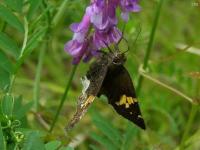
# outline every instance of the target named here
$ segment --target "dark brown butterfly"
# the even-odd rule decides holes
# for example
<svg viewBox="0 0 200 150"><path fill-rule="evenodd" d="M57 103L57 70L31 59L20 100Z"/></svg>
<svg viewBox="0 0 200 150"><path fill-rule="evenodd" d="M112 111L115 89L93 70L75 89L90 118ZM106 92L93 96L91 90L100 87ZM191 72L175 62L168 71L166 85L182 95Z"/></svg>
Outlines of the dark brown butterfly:
<svg viewBox="0 0 200 150"><path fill-rule="evenodd" d="M124 66L126 59L125 55L118 50L116 50L113 52L111 51L107 53L105 52L101 53L95 62L90 66L89 70L86 75L83 79L83 90L78 100L77 111L73 118L68 125L67 129L72 128L81 118L85 113L90 104L94 101L95 97L100 97L103 93L108 99L109 104L111 104L118 114L122 115L125 118L136 124L138 126L143 129L145 129L145 124L141 114L134 87L130 76L128 72Z"/></svg>

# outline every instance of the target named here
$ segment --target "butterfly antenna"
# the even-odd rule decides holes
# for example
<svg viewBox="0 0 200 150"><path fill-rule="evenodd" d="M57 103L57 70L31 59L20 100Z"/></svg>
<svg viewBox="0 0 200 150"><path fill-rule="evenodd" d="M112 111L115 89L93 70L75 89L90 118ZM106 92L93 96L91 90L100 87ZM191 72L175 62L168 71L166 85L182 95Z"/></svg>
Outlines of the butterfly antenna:
<svg viewBox="0 0 200 150"><path fill-rule="evenodd" d="M103 42L106 46L108 48L109 52L113 53L112 49L111 49L107 43L103 40Z"/></svg>
<svg viewBox="0 0 200 150"><path fill-rule="evenodd" d="M105 55L106 53L107 55L107 52L102 50L97 50L97 52Z"/></svg>
<svg viewBox="0 0 200 150"><path fill-rule="evenodd" d="M140 25L139 28L139 32L138 32L136 37L134 41L132 46L134 47L138 39L141 32L142 30Z"/></svg>
<svg viewBox="0 0 200 150"><path fill-rule="evenodd" d="M134 47L138 39L142 29L141 28L139 25L139 32L137 34L135 39L134 40L132 47ZM125 53L129 51L129 45L127 39L126 40L123 36L124 41L126 42L128 46L128 50L127 50L124 52L122 53Z"/></svg>
<svg viewBox="0 0 200 150"><path fill-rule="evenodd" d="M126 25L126 23L124 23L122 29L122 34L120 39L117 43L116 45L120 45L119 44L124 37L124 33Z"/></svg>

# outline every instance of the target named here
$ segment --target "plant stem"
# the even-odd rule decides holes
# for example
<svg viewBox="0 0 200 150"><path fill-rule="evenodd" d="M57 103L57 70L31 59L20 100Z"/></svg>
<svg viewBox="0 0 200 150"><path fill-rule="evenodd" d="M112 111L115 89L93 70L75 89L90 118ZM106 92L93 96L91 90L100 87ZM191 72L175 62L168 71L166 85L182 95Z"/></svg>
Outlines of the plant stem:
<svg viewBox="0 0 200 150"><path fill-rule="evenodd" d="M39 97L40 89L40 82L41 76L42 66L46 50L47 48L48 50L49 45L50 36L49 38L50 29L51 21L50 13L48 10L46 13L46 18L48 26L47 31L45 36L47 37L44 47L44 48L41 49L39 53L39 58L37 66L36 74L35 79L33 93L33 97L35 110L37 113L39 102L40 95ZM48 7L45 0L42 1L44 9L46 9Z"/></svg>
<svg viewBox="0 0 200 150"><path fill-rule="evenodd" d="M47 48L42 48L44 49L40 50L38 63L37 68L35 80L34 85L33 94L34 104L35 110L37 113L39 102L39 97L40 89L40 85L41 73L43 61L45 55L46 49Z"/></svg>
<svg viewBox="0 0 200 150"><path fill-rule="evenodd" d="M180 150L184 150L185 143L188 138L190 137L188 137L189 135L189 131L190 131L195 117L199 109L199 105L194 105L193 103L190 113L189 118L186 125L182 138L180 144ZM200 85L200 81L197 81L197 83L196 94L198 98L200 91L200 86L197 86Z"/></svg>
<svg viewBox="0 0 200 150"><path fill-rule="evenodd" d="M57 110L52 124L51 125L49 132L51 133L53 131L56 121L57 123L58 117L63 106L64 102L66 98L72 82L73 78L77 68L77 65L75 65L75 67L74 65L68 81L66 85L65 91L63 95L60 100L60 104Z"/></svg>
<svg viewBox="0 0 200 150"><path fill-rule="evenodd" d="M28 39L28 33L29 29L28 26L28 22L26 18L24 16L24 23L25 33L22 47L20 54L19 59L23 56L25 48L26 48L26 46Z"/></svg>
<svg viewBox="0 0 200 150"><path fill-rule="evenodd" d="M17 61L17 63L13 72L11 76L11 81L9 86L8 93L11 93L12 91L13 86L15 81L16 75L19 69L19 66L18 66L21 61L22 57L23 57L24 51L25 50L28 38L28 31L29 33L28 23L26 18L24 18L24 27L25 31L24 35L23 44L21 50L20 55Z"/></svg>
<svg viewBox="0 0 200 150"><path fill-rule="evenodd" d="M150 57L151 52L154 38L155 37L155 33L158 23L161 10L162 5L164 0L159 0L159 4L158 4L156 9L155 16L151 31L150 37L146 51L146 52L143 65L143 69L145 70L147 68L149 59ZM136 90L139 96L139 94L142 84L143 80L143 76L140 75L138 81L137 88Z"/></svg>
<svg viewBox="0 0 200 150"><path fill-rule="evenodd" d="M139 73L144 77L148 79L161 86L164 87L169 90L173 92L178 95L187 100L193 104L196 104L194 100L180 91L162 82L154 78L149 75L146 74L142 69L142 67L140 71L139 69Z"/></svg>
<svg viewBox="0 0 200 150"><path fill-rule="evenodd" d="M191 131L192 124L196 115L198 111L199 107L198 105L192 105L192 107L190 113L189 118L184 131L181 141L180 146L180 150L184 150L185 142L188 137L189 133L190 129Z"/></svg>
<svg viewBox="0 0 200 150"><path fill-rule="evenodd" d="M68 6L67 5L68 0L64 0L60 6L57 13L56 14L52 22L52 25L55 27L63 16L65 12L66 11Z"/></svg>

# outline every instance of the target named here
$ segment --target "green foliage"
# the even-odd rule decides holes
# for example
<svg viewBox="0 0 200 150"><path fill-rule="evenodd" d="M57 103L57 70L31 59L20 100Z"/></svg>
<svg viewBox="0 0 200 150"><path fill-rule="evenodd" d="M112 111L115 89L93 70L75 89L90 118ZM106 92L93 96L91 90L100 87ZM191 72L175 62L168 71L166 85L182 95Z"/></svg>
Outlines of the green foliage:
<svg viewBox="0 0 200 150"><path fill-rule="evenodd" d="M0 5L0 17L4 20L10 25L18 30L18 31L23 32L24 32L24 28L22 23L21 22L18 18L18 17L13 14L15 13L12 13L9 9L2 5Z"/></svg>
<svg viewBox="0 0 200 150"><path fill-rule="evenodd" d="M2 128L0 123L0 148L1 150L5 150L6 149L5 140L4 138Z"/></svg>
<svg viewBox="0 0 200 150"><path fill-rule="evenodd" d="M6 52L7 53L8 53L16 58L18 57L20 51L17 45L9 36L2 32L0 32L0 48Z"/></svg>
<svg viewBox="0 0 200 150"><path fill-rule="evenodd" d="M92 133L91 136L94 140L101 144L105 148L111 150L118 150L116 149L124 150L128 150L133 148L133 139L136 134L138 130L134 128L132 124L128 122L126 128L123 132L115 127L107 118L106 120L104 116L103 118L99 113L95 112L93 112L92 114L91 112L93 122L97 128L101 131L101 134ZM97 148L93 145L89 146L94 150Z"/></svg>
<svg viewBox="0 0 200 150"><path fill-rule="evenodd" d="M38 132L33 132L35 131L28 133L27 139L25 141L23 146L23 150L38 150L36 149L41 150L45 150L45 146L41 139L40 138L40 133Z"/></svg>
<svg viewBox="0 0 200 150"><path fill-rule="evenodd" d="M11 62L7 59L7 57L4 53L0 51L0 60L1 58L0 67L0 89L5 90L7 86L8 88L10 81L10 75L12 72L13 67L12 66Z"/></svg>
<svg viewBox="0 0 200 150"><path fill-rule="evenodd" d="M6 5L7 5L15 11L20 12L22 11L23 5L23 0L4 0Z"/></svg>
<svg viewBox="0 0 200 150"><path fill-rule="evenodd" d="M83 118L73 130L65 134L64 127L75 111L76 100L81 92L81 88L80 77L84 75L90 64L80 64L77 69L72 69L71 58L62 50L66 41L71 39L72 35L69 26L72 22L79 22L89 1L87 0L65 1L45 0L3 0L0 4L0 122L0 150L11 150L15 149L32 150L70 150L77 149L85 150L89 149L98 150L106 149L111 150L156 149L161 149L166 150L173 149L200 150L199 106L194 108L194 104L190 104L185 98L162 86L145 78L144 79L138 98L143 116L147 125L147 130L143 131L139 129L134 125L118 115L107 103L104 96L95 101L90 110ZM156 79L178 91L190 98L198 101L200 96L199 56L199 40L200 30L199 11L197 7L187 1L177 1L170 0L164 1L153 40L151 52L146 70L146 74L155 79ZM126 67L129 71L136 87L140 73L139 68L143 64L155 13L155 9L158 1L141 1L142 10L141 12L130 16L130 20L126 25L124 36L127 40L131 51L126 53L127 59ZM61 99L66 100L63 109L60 107L61 112L55 122L55 127L51 133L48 132L53 121ZM142 29L138 39L134 45L133 42L138 32L138 25ZM124 52L127 48L127 43L123 41L119 48ZM176 45L190 45L190 49L185 50ZM68 97L62 95L66 87L65 83L70 83L65 93ZM120 20L119 28L121 29L123 25ZM37 101L37 110L33 109Z"/></svg>
<svg viewBox="0 0 200 150"><path fill-rule="evenodd" d="M59 148L61 144L61 142L59 141L52 141L48 143L45 145L45 148L48 150L55 150Z"/></svg>
<svg viewBox="0 0 200 150"><path fill-rule="evenodd" d="M30 20L38 9L42 2L41 0L30 0L28 1L30 5L30 6L27 16L28 20Z"/></svg>
<svg viewBox="0 0 200 150"><path fill-rule="evenodd" d="M14 102L14 98L11 96L13 95L7 94L2 98L1 105L2 110L1 108L1 110L3 115L10 117L12 116L13 112Z"/></svg>

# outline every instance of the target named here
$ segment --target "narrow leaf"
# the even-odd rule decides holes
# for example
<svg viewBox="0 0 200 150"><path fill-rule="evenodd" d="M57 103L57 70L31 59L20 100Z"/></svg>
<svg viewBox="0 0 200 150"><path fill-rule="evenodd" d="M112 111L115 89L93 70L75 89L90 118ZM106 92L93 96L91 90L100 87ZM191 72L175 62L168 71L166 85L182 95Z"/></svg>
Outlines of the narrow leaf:
<svg viewBox="0 0 200 150"><path fill-rule="evenodd" d="M101 131L105 136L109 138L112 143L116 145L115 146L119 147L120 145L119 141L120 139L120 134L116 128L107 120L102 117L98 114L97 113L93 113L92 116L93 121L97 128L101 130ZM116 138L113 138L114 137Z"/></svg>
<svg viewBox="0 0 200 150"><path fill-rule="evenodd" d="M122 139L123 139L122 146L121 145L122 148L120 149L124 150L128 150L132 147L134 146L133 141L134 136L136 136L137 130L138 132L137 128L134 128L132 124L133 123L128 122L128 123L125 134L124 135Z"/></svg>
<svg viewBox="0 0 200 150"><path fill-rule="evenodd" d="M2 105L2 111L4 115L12 116L13 109L14 103L14 99L12 95L8 94L7 94L3 97L1 107Z"/></svg>
<svg viewBox="0 0 200 150"><path fill-rule="evenodd" d="M61 142L59 141L52 141L46 144L45 145L46 150L57 150L61 144Z"/></svg>
<svg viewBox="0 0 200 150"><path fill-rule="evenodd" d="M25 116L28 111L30 110L33 105L33 102L30 102L24 105L22 102L22 97L21 96L17 98L16 97L13 111L14 118L15 117L18 119L20 119Z"/></svg>
<svg viewBox="0 0 200 150"><path fill-rule="evenodd" d="M75 149L69 146L65 147L63 147L58 150L73 150Z"/></svg>
<svg viewBox="0 0 200 150"><path fill-rule="evenodd" d="M16 58L17 58L17 55L18 57L20 51L19 48L15 42L15 41L12 40L9 36L4 33L0 32L0 49L4 50L5 52L10 54Z"/></svg>
<svg viewBox="0 0 200 150"><path fill-rule="evenodd" d="M2 5L0 5L0 17L4 20L10 25L15 28L19 31L23 33L24 32L24 28L23 25L15 15L7 8Z"/></svg>
<svg viewBox="0 0 200 150"><path fill-rule="evenodd" d="M42 1L40 0L29 0L30 6L29 11L27 17L29 21L37 11L37 10L39 7Z"/></svg>
<svg viewBox="0 0 200 150"><path fill-rule="evenodd" d="M21 12L22 10L23 4L23 0L4 0L7 5L12 9L16 11Z"/></svg>
<svg viewBox="0 0 200 150"><path fill-rule="evenodd" d="M114 145L109 141L111 140L109 140L105 137L103 137L95 133L91 133L90 135L94 140L98 142L108 150L115 150L119 148L115 147L115 145Z"/></svg>
<svg viewBox="0 0 200 150"><path fill-rule="evenodd" d="M1 59L0 63L0 67L1 71L2 69L8 72L8 73L12 73L13 67L11 63L4 53L0 51L0 61Z"/></svg>
<svg viewBox="0 0 200 150"><path fill-rule="evenodd" d="M90 149L95 150L100 150L99 146L93 145L89 145Z"/></svg>
<svg viewBox="0 0 200 150"><path fill-rule="evenodd" d="M30 53L28 52L26 51L29 51L35 48L36 46L37 48L37 46L44 36L46 31L48 30L46 29L48 28L44 27L42 28L31 36L30 40L28 41L27 46L25 50L26 53Z"/></svg>
<svg viewBox="0 0 200 150"><path fill-rule="evenodd" d="M0 69L0 89L2 90L6 90L10 83L10 75L6 70L2 69Z"/></svg>
<svg viewBox="0 0 200 150"><path fill-rule="evenodd" d="M2 129L1 124L0 122L0 150L6 150L6 147L4 138Z"/></svg>
<svg viewBox="0 0 200 150"><path fill-rule="evenodd" d="M28 135L28 136L23 146L22 150L45 150L45 146L41 139L40 138L39 133L37 132L30 132Z"/></svg>

